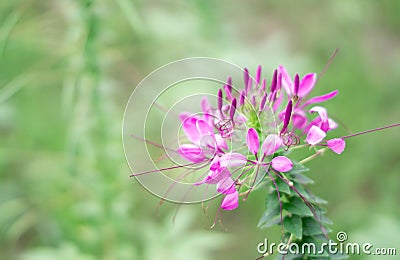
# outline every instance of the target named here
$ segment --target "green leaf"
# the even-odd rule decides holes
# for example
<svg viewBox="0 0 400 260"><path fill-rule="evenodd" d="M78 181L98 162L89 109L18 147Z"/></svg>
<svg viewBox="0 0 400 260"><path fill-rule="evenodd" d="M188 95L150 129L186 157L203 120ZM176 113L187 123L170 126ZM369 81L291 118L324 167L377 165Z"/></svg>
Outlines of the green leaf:
<svg viewBox="0 0 400 260"><path fill-rule="evenodd" d="M274 209L279 207L279 200L278 193L274 190L266 197L265 206L267 211L270 210Z"/></svg>
<svg viewBox="0 0 400 260"><path fill-rule="evenodd" d="M297 182L303 184L313 184L314 182L313 180L306 176L300 173L295 173L293 174L292 175L292 176L295 182Z"/></svg>
<svg viewBox="0 0 400 260"><path fill-rule="evenodd" d="M309 168L306 167L301 164L297 163L299 162L293 161L293 166L292 170L287 173L292 174L297 174L303 172L309 171Z"/></svg>
<svg viewBox="0 0 400 260"><path fill-rule="evenodd" d="M283 218L283 223L285 231L286 232L288 232L294 235L296 238L301 239L302 237L302 221L300 216L296 215L291 215L293 216L285 216L284 220Z"/></svg>
<svg viewBox="0 0 400 260"><path fill-rule="evenodd" d="M262 229L270 227L281 223L281 220L280 215L279 215L272 218L263 218L262 216L263 221L261 224L261 219L259 222L257 226L258 227Z"/></svg>
<svg viewBox="0 0 400 260"><path fill-rule="evenodd" d="M278 178L275 180L277 187L277 188L279 192L283 192L287 194L291 194L291 190L290 188L282 179ZM273 188L276 188L274 183L273 185L272 183Z"/></svg>
<svg viewBox="0 0 400 260"><path fill-rule="evenodd" d="M294 183L294 186L299 193L311 203L314 204L327 204L327 201L313 194L309 191L305 189L303 185L299 183ZM291 191L291 195L298 197L300 197L300 196L297 192L292 189Z"/></svg>
<svg viewBox="0 0 400 260"><path fill-rule="evenodd" d="M325 228L326 233L328 233L332 230L322 225L324 224L320 223L312 217L304 217L303 219L302 217L303 231L303 235L312 236L321 235L319 234L324 234L323 228L324 230Z"/></svg>
<svg viewBox="0 0 400 260"><path fill-rule="evenodd" d="M280 206L279 201L278 194L275 190L268 194L266 198L265 205L266 209L258 223L257 226L263 228L271 226L280 222Z"/></svg>
<svg viewBox="0 0 400 260"><path fill-rule="evenodd" d="M303 200L297 197L293 197L289 202L285 203L284 202L283 208L289 212L303 217L304 216L313 216L313 214L311 210L308 207Z"/></svg>

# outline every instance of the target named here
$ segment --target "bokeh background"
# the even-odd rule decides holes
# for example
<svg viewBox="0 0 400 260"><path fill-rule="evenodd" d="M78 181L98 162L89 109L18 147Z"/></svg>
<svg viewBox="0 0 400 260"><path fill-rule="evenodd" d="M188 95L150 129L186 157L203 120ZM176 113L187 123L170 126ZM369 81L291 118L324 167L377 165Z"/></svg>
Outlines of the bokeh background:
<svg viewBox="0 0 400 260"><path fill-rule="evenodd" d="M223 59L254 70L259 63L269 70L283 63L291 73L320 72L336 47L341 50L312 94L318 95L338 88L340 96L325 104L331 114L344 124L337 135L400 122L400 2L395 0L281 1L219 1L197 0L188 1L122 0L83 1L63 0L45 1L15 0L0 2L0 259L253 259L258 256L256 246L266 238L277 243L280 235L279 227L261 231L256 225L263 211L265 192L256 192L236 210L222 215L227 230L219 226L210 231L218 201L211 208L206 216L199 205L183 206L166 203L157 211L158 199L146 191L133 179L128 178L130 173L122 149L121 130L124 107L133 89L152 70L174 60L195 56L209 56ZM317 182L311 188L317 195L328 200L328 215L333 221L333 238L336 231L345 230L353 243L367 241L383 247L396 247L400 255L400 129L382 131L348 140L346 151L340 156L330 153L308 164L312 170L307 174ZM352 256L351 259L397 259L396 257Z"/></svg>

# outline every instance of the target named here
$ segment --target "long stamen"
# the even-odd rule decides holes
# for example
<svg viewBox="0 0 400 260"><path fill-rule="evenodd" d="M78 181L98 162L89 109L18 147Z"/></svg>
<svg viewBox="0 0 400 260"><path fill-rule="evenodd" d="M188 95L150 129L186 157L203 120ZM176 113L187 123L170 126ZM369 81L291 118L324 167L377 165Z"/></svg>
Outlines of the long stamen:
<svg viewBox="0 0 400 260"><path fill-rule="evenodd" d="M343 139L349 138L365 134L378 131L391 128L400 126L400 123L395 123L397 124L394 124L386 126L373 129L359 132L354 134L351 134L346 136L340 137Z"/></svg>
<svg viewBox="0 0 400 260"><path fill-rule="evenodd" d="M320 72L315 84L317 83L324 74L328 68L331 64L338 53L339 52L339 48L336 48L330 57L328 61L324 67L321 72Z"/></svg>
<svg viewBox="0 0 400 260"><path fill-rule="evenodd" d="M129 177L134 177L139 176L145 174L157 172L161 172L163 171L175 169L198 164L199 163L192 163L188 164L180 165L164 168L148 171L136 173L131 174Z"/></svg>
<svg viewBox="0 0 400 260"><path fill-rule="evenodd" d="M166 150L173 152L176 152L177 154L177 151L173 149L166 147L163 146L154 142L141 137L137 136L133 134L130 134L130 137L134 138L141 141L145 142L161 149Z"/></svg>

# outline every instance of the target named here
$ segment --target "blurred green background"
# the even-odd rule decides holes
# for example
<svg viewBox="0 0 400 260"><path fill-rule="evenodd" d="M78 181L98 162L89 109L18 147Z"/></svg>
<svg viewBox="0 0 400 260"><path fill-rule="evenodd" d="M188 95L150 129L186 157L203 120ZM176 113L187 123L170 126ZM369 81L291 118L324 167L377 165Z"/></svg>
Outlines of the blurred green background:
<svg viewBox="0 0 400 260"><path fill-rule="evenodd" d="M269 70L282 63L291 73L320 72L333 50L338 47L340 52L312 94L320 94L339 88L340 96L325 104L331 114L354 132L400 121L400 1L393 0L283 1L173 1L117 0L87 1L57 0L51 1L15 0L0 2L0 259L253 259L258 256L256 246L266 238L277 243L280 236L279 227L261 231L255 227L263 211L265 192L259 190L236 210L222 215L227 231L220 227L210 231L218 201L214 203L207 217L198 204L179 208L176 221L172 220L178 205L166 203L157 211L158 199L146 191L133 179L128 178L129 172L122 149L121 130L124 107L134 87L151 71L171 61L192 56L209 56L223 59L254 70L259 63ZM391 129L383 132L357 137L348 141L346 151L340 156L330 153L308 164L312 170L308 173L317 183L310 188L318 195L328 201L328 216L334 221L333 232L345 230L352 242L371 242L377 247L396 247L400 255L400 129ZM352 256L351 259L399 259L395 257ZM346 130L342 128L333 135L347 134Z"/></svg>

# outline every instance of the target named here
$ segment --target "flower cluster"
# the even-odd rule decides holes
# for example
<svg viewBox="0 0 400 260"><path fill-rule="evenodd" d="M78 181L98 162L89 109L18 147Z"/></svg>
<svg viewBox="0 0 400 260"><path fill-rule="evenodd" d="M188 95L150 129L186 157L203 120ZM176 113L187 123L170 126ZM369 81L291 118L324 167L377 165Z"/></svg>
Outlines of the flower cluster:
<svg viewBox="0 0 400 260"><path fill-rule="evenodd" d="M217 104L213 107L207 98L203 98L201 105L202 115L192 115L186 112L179 114L183 130L189 142L179 145L178 152L181 157L195 164L205 163L209 169L208 175L203 179L198 181L194 185L216 185L217 192L224 195L221 205L221 209L230 210L237 208L240 195L246 195L272 171L280 174L291 171L293 167L293 161L285 155L288 151L297 147L327 147L337 154L342 153L345 147L345 142L343 138L325 140L328 132L338 127L336 122L329 117L326 109L318 104L334 98L338 93L337 89L322 96L309 97L317 81L316 73L305 74L302 78L297 74L292 78L283 66L279 66L273 73L272 78L267 88L267 80L262 78L262 69L259 65L254 78L250 75L248 70L244 69L244 86L241 90L233 88L231 77L216 94Z"/></svg>

